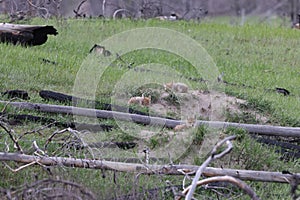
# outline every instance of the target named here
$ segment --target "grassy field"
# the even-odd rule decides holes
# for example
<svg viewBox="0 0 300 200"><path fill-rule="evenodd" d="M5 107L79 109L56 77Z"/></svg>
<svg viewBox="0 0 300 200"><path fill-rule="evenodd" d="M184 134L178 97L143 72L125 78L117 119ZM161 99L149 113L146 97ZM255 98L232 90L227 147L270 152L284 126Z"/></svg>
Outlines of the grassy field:
<svg viewBox="0 0 300 200"><path fill-rule="evenodd" d="M96 43L100 43L104 39L117 33L135 28L156 26L169 28L184 33L199 42L213 58L220 71L225 73L224 80L239 85L244 84L255 88L251 89L244 87L227 87L226 91L249 100L258 107L274 116L281 125L296 125L300 119L297 110L299 106L298 95L299 97L298 78L299 70L296 65L299 61L298 39L299 35L298 31L287 28L276 27L263 24L255 25L235 26L210 22L200 24L184 22L176 22L172 23L156 21L131 21L127 20L115 21L91 19L74 21L70 20L51 21L47 22L36 19L30 23L35 24L46 23L55 25L59 33L57 37L50 37L46 45L30 48L17 47L9 45L1 45L0 50L4 56L1 65L1 89L13 89L17 88L30 91L36 97L36 92L42 89L48 89L68 93L72 92L76 75L83 61L87 58L89 49ZM126 61L133 62L137 65L154 61L176 67L183 65L184 61L175 57L159 56L155 53L138 53L127 56ZM284 98L280 95L265 91L277 87L283 87L289 90L293 96ZM56 62L57 66L42 62L43 58ZM265 102L269 104L271 108L264 108Z"/></svg>
<svg viewBox="0 0 300 200"><path fill-rule="evenodd" d="M50 24L55 26L59 33L56 37L50 36L45 44L41 46L31 47L14 46L9 44L0 44L0 50L2 57L0 64L0 87L2 91L10 89L20 89L28 91L31 98L30 102L46 103L37 95L40 90L51 90L68 94L73 94L74 84L78 71L89 57L89 50L95 44L99 44L107 38L123 31L146 27L161 27L175 30L190 37L199 43L213 59L219 72L224 72L224 80L230 84L224 86L225 93L248 101L247 108L267 117L269 125L300 126L299 99L300 95L299 62L300 31L276 25L251 23L240 26L212 20L208 20L201 23L180 21L172 22L153 20L142 21L122 20L84 19L54 19L45 21L41 19L33 19L26 23L35 24ZM275 153L275 149L271 149L256 143L241 130L228 130L225 134L240 134L241 138L235 143L234 149L229 156L211 165L215 167L228 167L232 168L275 171L288 170L292 172L299 172L299 160L285 161L280 159L280 155ZM132 185L137 184L134 176L130 174L120 174L106 173L107 179L102 179L102 173L88 170L59 168L53 169L52 174L59 176L63 179L74 180L84 185L100 197L113 197L132 192ZM126 54L121 58L134 67L154 62L171 67L186 77L197 76L190 63L181 58L166 52L151 50L142 50ZM126 65L119 60L115 60L100 81L101 87L96 88L96 99L101 101L108 102L117 82L128 69ZM34 167L26 169L14 174L2 165L0 186L6 188L23 184L27 181L50 176L47 172L39 167ZM262 199L290 199L289 193L290 189L288 185L265 183L248 182ZM182 177L167 177L163 176L145 177L140 177L138 190L153 188L159 186L164 186L167 179L175 185L181 184ZM87 140L96 141L131 141L136 139L118 129L112 132L91 137L83 135ZM197 156L197 144L201 143L204 134L211 131L199 129L194 131L195 139L194 146L190 149L189 164L200 164L203 160ZM24 146L30 146L33 139L43 144L48 136L58 128L52 128L42 131L44 135L29 135L25 137ZM154 148L165 143L165 129L153 137L146 144ZM23 126L12 127L18 136L43 125L29 123ZM252 122L244 115L228 116L227 121L244 122ZM286 96L274 92L276 86L288 89L292 95ZM3 152L7 138L1 129L0 136L0 147ZM89 157L89 152L81 152L75 149L70 156ZM24 113L39 114L35 112L23 111L9 107L7 110L13 113ZM48 115L59 120L67 121L71 117L60 115ZM203 89L205 84L192 82L193 87ZM128 94L141 94L134 88L124 92ZM98 151L95 157L109 156L109 153ZM203 194L199 193L198 199L210 196L207 192ZM42 59L53 61L57 64L45 63ZM117 183L112 182L113 176L117 176ZM115 124L109 120L108 124ZM56 144L51 148L55 150Z"/></svg>

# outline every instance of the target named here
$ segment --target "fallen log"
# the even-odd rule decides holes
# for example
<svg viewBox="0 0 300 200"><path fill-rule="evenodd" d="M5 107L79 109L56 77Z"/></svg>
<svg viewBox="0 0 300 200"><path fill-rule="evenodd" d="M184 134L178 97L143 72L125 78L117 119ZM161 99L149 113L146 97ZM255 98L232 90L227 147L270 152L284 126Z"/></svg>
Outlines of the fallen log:
<svg viewBox="0 0 300 200"><path fill-rule="evenodd" d="M257 142L270 146L277 147L275 151L279 153L283 156L280 157L285 160L292 160L299 159L300 157L300 146L289 142L278 141L274 139L265 138L261 137L257 137L256 135L252 135L252 136Z"/></svg>
<svg viewBox="0 0 300 200"><path fill-rule="evenodd" d="M26 114L11 114L1 113L0 111L0 116L4 116L8 119L8 123L11 125L15 125L22 124L22 122L28 122L28 121L41 123L43 124L47 124L51 126L55 126L59 127L68 128L68 127L73 128L77 130L99 131L111 131L114 127L113 125L101 124L102 123L96 124L79 123L71 122L64 122L56 121L55 119L37 116L30 115Z"/></svg>
<svg viewBox="0 0 300 200"><path fill-rule="evenodd" d="M92 148L118 148L123 149L125 150L134 148L137 144L138 143L132 142L95 142L93 143L89 143L86 145L82 145L83 148L87 146L87 147Z"/></svg>
<svg viewBox="0 0 300 200"><path fill-rule="evenodd" d="M60 102L60 103L69 104L73 103L73 105L83 104L88 105L93 105L98 109L103 110L107 110L112 111L112 110L120 112L127 112L133 114L144 115L149 116L149 112L143 112L136 109L130 107L117 105L116 104L102 103L104 102L90 100L76 97L77 96L73 96L57 92L46 90L41 90L39 93L40 97L46 100L52 100ZM160 117L170 119L174 119L174 118L155 115L156 117Z"/></svg>
<svg viewBox="0 0 300 200"><path fill-rule="evenodd" d="M187 175L182 171L189 171L188 175L194 175L197 170L200 166L190 165L148 165L132 163L115 162L102 160L80 159L65 157L44 157L15 153L10 153L0 152L0 161L12 161L27 164L35 164L33 163L41 164L47 166L74 167L78 168L95 169L109 170L122 172L139 173L151 175L157 174L172 175ZM266 182L289 183L296 177L294 176L300 176L300 174L290 174L278 172L257 171L249 170L230 169L220 168L206 167L203 171L203 175L207 177L220 176L228 175L239 179L244 180Z"/></svg>
<svg viewBox="0 0 300 200"><path fill-rule="evenodd" d="M74 115L90 117L94 117L108 119L112 119L124 121L131 121L142 124L147 125L154 125L163 126L169 128L173 128L178 125L186 122L179 120L168 119L157 117L153 117L134 114L112 111L101 110L69 106L65 106L44 104L23 102L14 102L0 101L0 103L7 104L22 109L37 110L35 111L54 113L58 113ZM254 133L262 135L276 136L293 137L300 137L300 127L291 127L275 126L267 125L247 124L226 122L216 121L208 121L196 120L195 127L206 125L213 128L218 128L225 129L229 127L241 128L246 130L250 133Z"/></svg>
<svg viewBox="0 0 300 200"><path fill-rule="evenodd" d="M46 100L52 100L57 101L61 103L72 103L76 105L79 103L83 103L87 105L95 105L95 107L99 108L102 110L113 110L121 112L125 112L128 110L129 113L132 113L142 115L146 115L148 116L149 114L145 112L141 112L141 111L123 106L109 104L107 103L102 103L102 102L85 99L79 98L74 96L68 95L61 93L56 92L47 90L41 90L39 93L40 97Z"/></svg>
<svg viewBox="0 0 300 200"><path fill-rule="evenodd" d="M58 33L56 29L52 26L44 25L22 25L18 24L0 23L0 41L3 42L15 44L19 44L23 45L28 46L42 45L43 44L47 41L48 37L47 35L57 35Z"/></svg>

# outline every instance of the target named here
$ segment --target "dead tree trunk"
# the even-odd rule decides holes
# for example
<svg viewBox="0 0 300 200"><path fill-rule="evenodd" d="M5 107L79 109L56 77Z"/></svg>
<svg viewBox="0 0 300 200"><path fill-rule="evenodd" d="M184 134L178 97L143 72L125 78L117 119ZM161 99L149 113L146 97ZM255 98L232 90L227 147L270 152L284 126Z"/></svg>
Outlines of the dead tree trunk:
<svg viewBox="0 0 300 200"><path fill-rule="evenodd" d="M34 164L41 164L47 166L54 166L78 168L95 169L110 170L122 172L139 173L151 175L152 174L179 175L186 175L183 171L189 171L189 175L194 175L199 167L194 165L148 165L136 163L129 163L106 161L104 160L80 159L64 157L41 157L35 156L16 153L10 153L0 152L0 161L12 161L27 164L20 168L21 169ZM228 175L243 180L269 182L286 183L290 183L294 176L300 176L299 174L290 174L278 172L257 171L249 170L230 169L220 168L206 167L203 171L203 175L208 177Z"/></svg>
<svg viewBox="0 0 300 200"><path fill-rule="evenodd" d="M0 23L0 41L9 43L25 45L26 46L31 46L40 45L44 44L47 40L48 39L47 35L57 35L58 33L56 29L52 26L42 25L23 25L4 23Z"/></svg>
<svg viewBox="0 0 300 200"><path fill-rule="evenodd" d="M70 106L65 106L42 104L37 103L19 102L14 102L0 101L0 103L6 104L23 109L35 110L37 111L53 113L58 113L75 115L89 117L93 117L107 119L112 119L124 121L129 121L146 125L156 125L163 126L169 128L173 128L178 125L186 122L179 120L175 120L158 117L153 117L127 113L112 111L100 110L87 108L83 108ZM213 128L225 128L232 127L241 128L246 130L251 133L256 133L262 135L276 136L291 137L300 137L300 127L292 127L274 126L268 125L246 124L236 123L216 121L203 121L199 120L195 122L195 127L203 125L206 125Z"/></svg>

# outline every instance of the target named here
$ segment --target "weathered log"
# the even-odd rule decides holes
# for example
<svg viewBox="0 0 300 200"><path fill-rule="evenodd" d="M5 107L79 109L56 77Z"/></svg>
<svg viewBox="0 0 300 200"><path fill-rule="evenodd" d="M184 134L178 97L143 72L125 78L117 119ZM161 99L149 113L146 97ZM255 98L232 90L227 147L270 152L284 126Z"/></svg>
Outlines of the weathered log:
<svg viewBox="0 0 300 200"><path fill-rule="evenodd" d="M0 23L0 41L2 42L6 42L15 44L19 44L27 46L32 46L44 44L47 41L48 37L47 35L57 35L58 33L56 29L52 26L44 25L24 25L14 24L4 23Z"/></svg>
<svg viewBox="0 0 300 200"><path fill-rule="evenodd" d="M46 100L52 100L60 102L60 103L69 104L73 103L73 105L82 104L89 105L93 105L98 109L112 111L112 110L120 112L127 112L128 110L128 113L142 115L149 116L149 112L143 112L133 108L125 106L115 105L117 104L104 103L99 101L95 101L81 98L57 92L46 90L41 90L39 93L40 97ZM160 117L169 119L173 119L175 118L161 116L159 115L155 115L156 117Z"/></svg>
<svg viewBox="0 0 300 200"><path fill-rule="evenodd" d="M174 120L157 117L153 117L134 114L123 113L121 112L101 110L68 106L52 105L35 103L21 102L14 102L0 101L0 103L6 104L23 109L27 109L39 111L43 112L68 114L81 116L102 118L107 119L114 119L124 121L131 121L142 124L149 125L149 124L163 126L169 128L173 128L176 126L186 122L179 120ZM267 125L247 124L226 122L216 121L205 121L199 120L195 122L195 127L203 125L206 125L213 128L222 128L222 129L230 127L241 128L246 130L251 133L256 133L256 134L273 136L296 137L300 137L300 127L291 127L275 126Z"/></svg>
<svg viewBox="0 0 300 200"><path fill-rule="evenodd" d="M67 127L73 128L77 130L99 131L111 131L114 127L113 125L101 124L92 124L82 123L68 122L64 122L56 121L55 119L51 118L36 116L25 114L11 114L1 113L0 111L0 115L8 118L8 123L11 125L15 125L20 124L23 122L31 121L32 122L38 122L43 124L47 124L65 128L69 128Z"/></svg>
<svg viewBox="0 0 300 200"><path fill-rule="evenodd" d="M65 157L42 157L23 154L15 153L10 153L0 152L0 161L12 161L27 164L36 162L46 166L74 167L78 168L95 169L109 170L123 172L137 173L141 173L150 175L154 174L177 175L187 175L181 172L185 171L190 171L189 175L194 175L197 170L200 166L190 165L147 165L135 163L131 163L115 162L102 160L80 159ZM230 169L220 168L206 167L203 172L203 175L207 177L220 176L228 175L243 180L266 182L290 183L292 179L296 176L300 176L300 174L290 174L278 172L257 171L249 170Z"/></svg>
<svg viewBox="0 0 300 200"><path fill-rule="evenodd" d="M300 158L300 146L289 142L278 141L274 139L272 139L261 137L257 137L254 135L251 136L258 142L265 144L269 146L277 147L276 150L278 152L283 156L280 157L286 160L292 160Z"/></svg>
<svg viewBox="0 0 300 200"><path fill-rule="evenodd" d="M99 108L102 110L113 110L121 112L125 112L128 110L129 114L130 113L149 116L149 114L145 112L141 112L141 111L128 107L130 108L124 106L114 105L106 103L102 103L102 102L85 99L79 98L74 96L68 95L62 93L46 90L41 90L39 93L40 97L46 100L54 100L63 103L68 103L79 104L77 103L83 104L83 103L87 105L95 105L95 107Z"/></svg>
<svg viewBox="0 0 300 200"><path fill-rule="evenodd" d="M85 145L82 145L83 148L87 146L87 147L94 148L118 148L123 149L125 150L134 148L137 144L138 143L132 142L95 142L93 143L89 143Z"/></svg>

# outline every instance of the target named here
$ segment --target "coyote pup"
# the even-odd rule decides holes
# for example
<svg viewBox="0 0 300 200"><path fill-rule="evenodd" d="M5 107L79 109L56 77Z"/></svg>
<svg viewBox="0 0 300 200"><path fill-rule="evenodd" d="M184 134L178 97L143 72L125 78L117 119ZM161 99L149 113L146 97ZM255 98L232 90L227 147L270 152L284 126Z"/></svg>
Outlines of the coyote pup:
<svg viewBox="0 0 300 200"><path fill-rule="evenodd" d="M186 84L178 82L179 83L170 82L172 83L166 83L164 86L165 90L169 90L168 89L173 91L176 92L183 93L187 93L188 91L188 86Z"/></svg>
<svg viewBox="0 0 300 200"><path fill-rule="evenodd" d="M144 97L143 93L142 96L143 97L131 97L128 102L129 106L131 104L137 104L145 106L149 106L151 103L151 96L149 97Z"/></svg>
<svg viewBox="0 0 300 200"><path fill-rule="evenodd" d="M185 124L180 124L175 126L174 129L175 132L180 131L182 131L189 128L193 127L196 121L196 118L194 117L190 117L192 118L188 118Z"/></svg>

